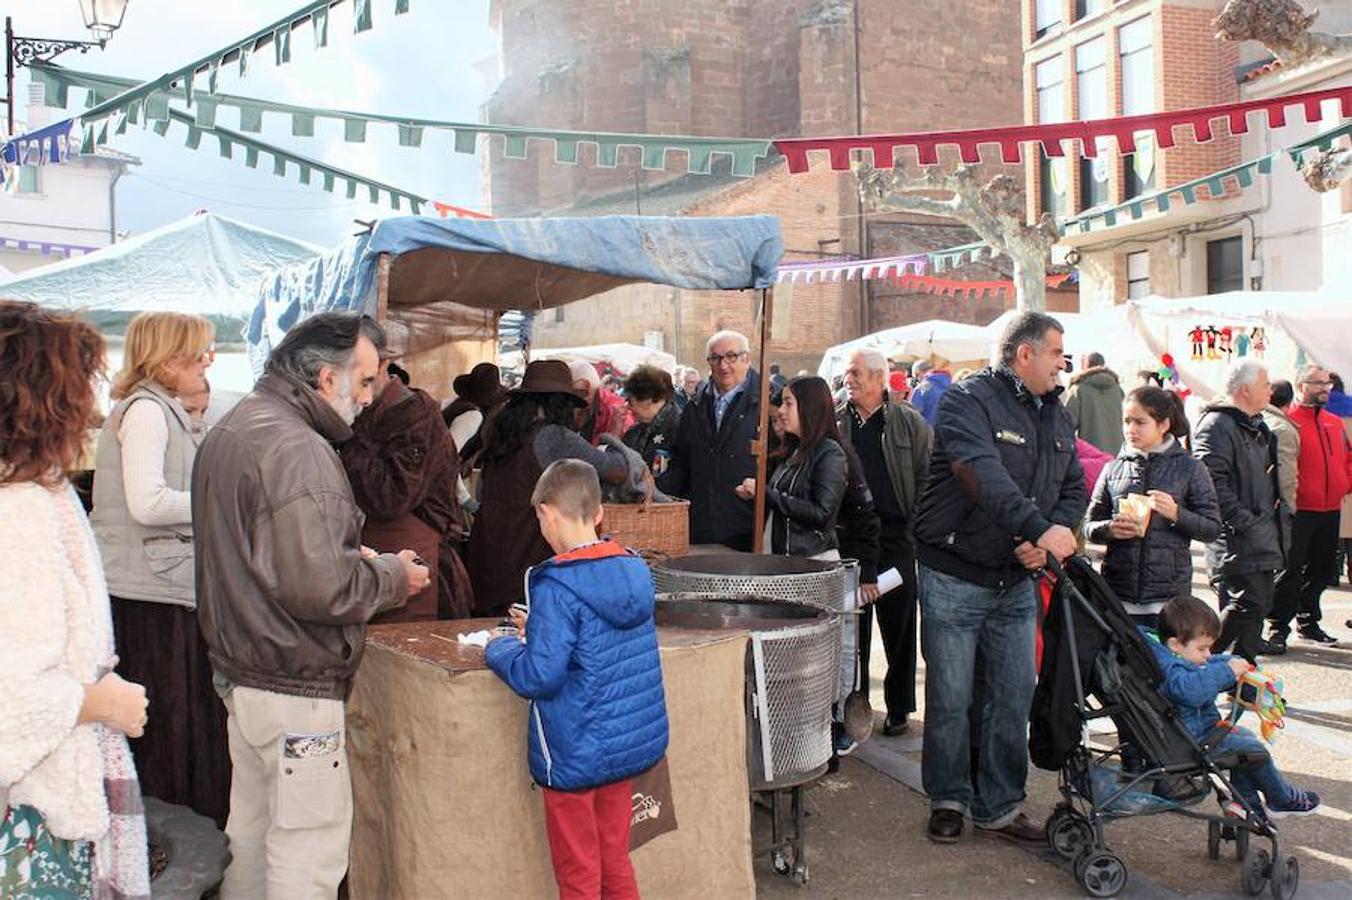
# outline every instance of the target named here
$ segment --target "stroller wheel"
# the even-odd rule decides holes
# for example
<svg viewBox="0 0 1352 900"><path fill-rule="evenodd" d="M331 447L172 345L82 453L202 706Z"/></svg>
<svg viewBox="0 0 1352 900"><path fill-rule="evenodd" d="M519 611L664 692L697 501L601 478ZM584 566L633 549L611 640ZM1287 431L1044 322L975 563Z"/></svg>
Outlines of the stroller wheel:
<svg viewBox="0 0 1352 900"><path fill-rule="evenodd" d="M1267 850L1261 848L1247 853L1244 857L1241 870L1241 887L1244 893L1251 896L1256 896L1262 893L1268 886L1269 878L1272 872L1271 859Z"/></svg>
<svg viewBox="0 0 1352 900"><path fill-rule="evenodd" d="M1090 851L1078 858L1075 864L1076 874L1081 886L1091 896L1097 898L1106 898L1115 896L1123 890L1127 881L1127 868L1121 859L1114 854L1106 851Z"/></svg>
<svg viewBox="0 0 1352 900"><path fill-rule="evenodd" d="M1219 859L1220 853L1222 834L1220 822L1212 821L1208 821L1208 828L1207 849L1208 859L1215 860Z"/></svg>
<svg viewBox="0 0 1352 900"><path fill-rule="evenodd" d="M1274 868L1270 884L1270 890L1274 900L1288 900L1295 895L1299 882L1299 868L1296 856L1288 855L1280 859Z"/></svg>
<svg viewBox="0 0 1352 900"><path fill-rule="evenodd" d="M1094 837L1092 827L1081 815L1069 809L1058 808L1049 818L1046 824L1046 832L1049 845L1064 860L1075 860L1081 853L1092 846Z"/></svg>

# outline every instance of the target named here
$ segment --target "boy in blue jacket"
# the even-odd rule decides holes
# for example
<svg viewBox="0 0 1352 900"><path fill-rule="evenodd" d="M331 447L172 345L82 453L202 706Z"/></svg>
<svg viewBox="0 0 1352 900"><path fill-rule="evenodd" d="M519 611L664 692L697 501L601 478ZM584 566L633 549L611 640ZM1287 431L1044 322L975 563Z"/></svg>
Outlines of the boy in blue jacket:
<svg viewBox="0 0 1352 900"><path fill-rule="evenodd" d="M668 727L654 618L654 588L647 564L612 541L599 541L596 530L602 515L599 479L593 467L579 460L560 460L550 465L539 478L531 499L543 536L557 555L528 571L526 589L527 614L513 611L521 636L494 638L486 648L487 665L519 695L530 700L529 761L532 779L542 787L552 862L561 898L637 898L639 894L629 855L632 795L630 779L657 764L668 744Z"/></svg>
<svg viewBox="0 0 1352 900"><path fill-rule="evenodd" d="M1180 709L1180 721L1199 744L1221 720L1216 704L1216 695L1234 687L1238 677L1249 669L1248 661L1229 654L1211 654L1211 649L1221 630L1220 619L1207 603L1195 597L1182 596L1166 604L1158 615L1158 637L1144 629L1164 675L1161 692ZM1273 818L1313 814L1321 802L1315 792L1295 788L1286 781L1269 757L1261 766L1234 770L1231 774L1232 784L1254 810ZM1213 747L1218 751L1267 751L1267 745L1247 728L1235 727Z"/></svg>

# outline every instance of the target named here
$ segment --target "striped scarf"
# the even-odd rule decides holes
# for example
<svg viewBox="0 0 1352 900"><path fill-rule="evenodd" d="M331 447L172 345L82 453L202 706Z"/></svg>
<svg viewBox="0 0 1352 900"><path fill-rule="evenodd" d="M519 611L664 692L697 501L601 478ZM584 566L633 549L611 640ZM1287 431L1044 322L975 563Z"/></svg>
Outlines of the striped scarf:
<svg viewBox="0 0 1352 900"><path fill-rule="evenodd" d="M147 837L141 793L126 736L118 731L95 724L104 767L104 787L110 816L108 830L94 842L93 863L93 897L97 900L148 900L150 893ZM86 588L86 596L102 602L100 628L104 636L104 659L112 660L115 654L110 604L93 534L73 488L67 486L67 502L59 506L64 542L72 570ZM112 668L101 666L98 673L100 677Z"/></svg>

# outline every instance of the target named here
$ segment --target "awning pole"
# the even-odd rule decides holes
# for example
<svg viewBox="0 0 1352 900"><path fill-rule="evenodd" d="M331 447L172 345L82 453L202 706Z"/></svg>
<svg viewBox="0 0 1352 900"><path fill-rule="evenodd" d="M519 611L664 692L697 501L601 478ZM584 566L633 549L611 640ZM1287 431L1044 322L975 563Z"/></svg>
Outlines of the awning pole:
<svg viewBox="0 0 1352 900"><path fill-rule="evenodd" d="M753 550L757 553L764 552L764 530L766 502L765 494L768 466L769 402L770 385L768 369L768 347L771 331L773 308L773 287L761 290L757 371L760 379L757 436L752 443L752 451L756 456L756 490L754 504L753 531Z"/></svg>
<svg viewBox="0 0 1352 900"><path fill-rule="evenodd" d="M387 318L389 302L389 284L392 261L389 253L379 253L376 282L377 296L376 321L383 326Z"/></svg>

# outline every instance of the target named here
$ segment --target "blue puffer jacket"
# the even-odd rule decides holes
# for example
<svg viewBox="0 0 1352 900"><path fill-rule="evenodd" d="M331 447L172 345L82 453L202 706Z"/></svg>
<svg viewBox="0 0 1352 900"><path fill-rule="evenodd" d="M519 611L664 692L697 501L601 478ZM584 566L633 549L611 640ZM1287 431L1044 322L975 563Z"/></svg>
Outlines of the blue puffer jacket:
<svg viewBox="0 0 1352 900"><path fill-rule="evenodd" d="M528 641L502 637L490 643L486 652L488 665L518 694L530 700L529 761L532 778L540 785L561 790L581 790L616 782L643 772L659 761L668 744L668 726L654 618L654 588L646 563L611 541L588 545L532 568L527 575Z"/></svg>
<svg viewBox="0 0 1352 900"><path fill-rule="evenodd" d="M951 374L945 370L934 370L926 374L913 391L909 402L920 412L931 427L936 424L938 406L941 399L953 382Z"/></svg>
<svg viewBox="0 0 1352 900"><path fill-rule="evenodd" d="M1199 666L1180 657L1163 644L1153 632L1141 626L1139 629L1149 642L1164 675L1160 689L1164 696L1178 707L1180 713L1179 720L1193 737L1199 741L1203 740L1209 730L1219 722L1220 714L1216 705L1217 695L1235 685L1236 678L1229 665L1232 654L1212 654L1204 666Z"/></svg>

